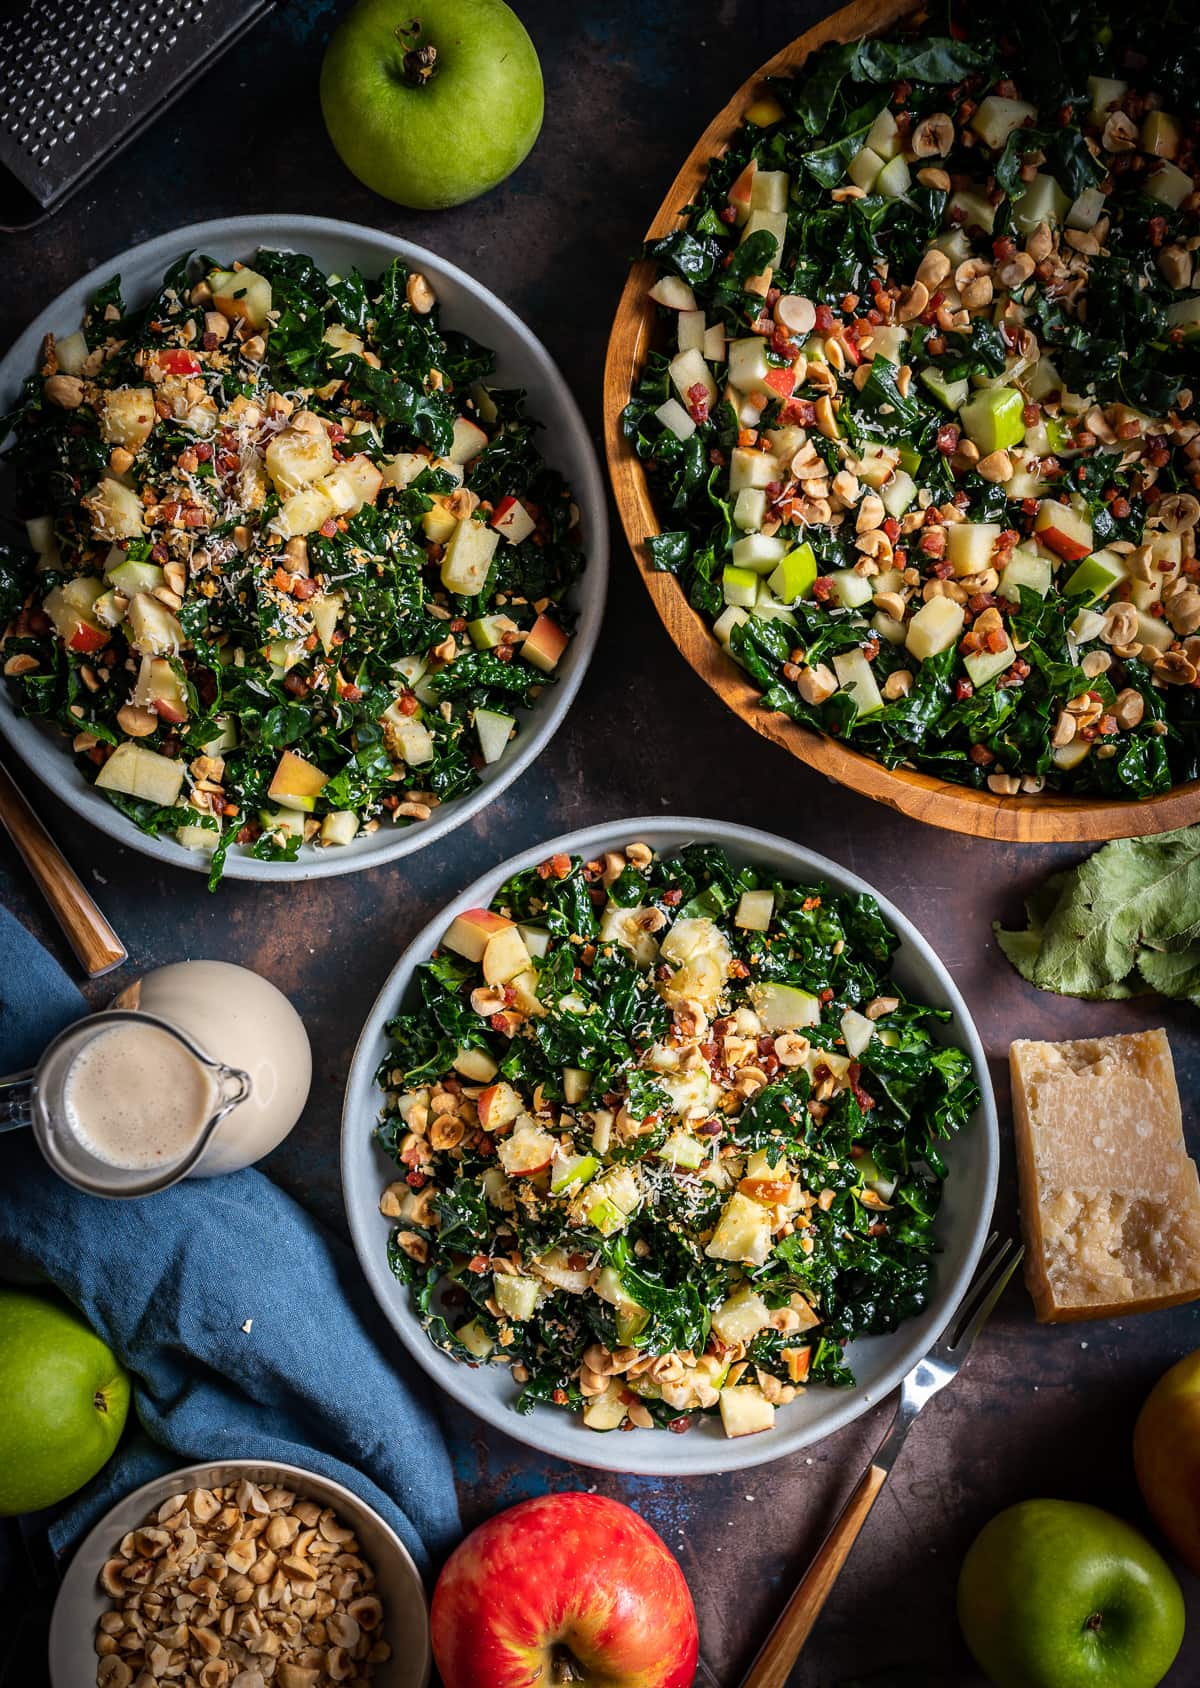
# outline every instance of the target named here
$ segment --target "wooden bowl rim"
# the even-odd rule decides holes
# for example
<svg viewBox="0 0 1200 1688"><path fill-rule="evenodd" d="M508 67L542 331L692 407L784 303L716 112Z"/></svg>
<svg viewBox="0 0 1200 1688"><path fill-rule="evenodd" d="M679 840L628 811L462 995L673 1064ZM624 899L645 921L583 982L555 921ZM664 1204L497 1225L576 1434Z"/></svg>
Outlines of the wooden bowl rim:
<svg viewBox="0 0 1200 1688"><path fill-rule="evenodd" d="M1189 781L1155 797L1125 800L1058 793L1006 797L949 782L915 769L889 769L870 756L762 707L761 696L748 676L720 646L703 618L688 604L674 576L653 569L645 541L661 532L643 464L621 434L621 414L635 386L657 315L647 292L654 279L654 263L643 258L630 267L610 333L604 379L604 424L607 461L621 523L638 568L663 625L690 666L744 722L818 772L908 816L950 831L1011 842L1090 842L1157 833L1200 820L1200 780ZM707 174L708 159L727 148L756 89L765 79L795 72L815 49L832 40L845 41L885 29L915 9L912 0L855 0L786 45L743 83L699 137L653 217L645 238L657 239L673 230Z"/></svg>

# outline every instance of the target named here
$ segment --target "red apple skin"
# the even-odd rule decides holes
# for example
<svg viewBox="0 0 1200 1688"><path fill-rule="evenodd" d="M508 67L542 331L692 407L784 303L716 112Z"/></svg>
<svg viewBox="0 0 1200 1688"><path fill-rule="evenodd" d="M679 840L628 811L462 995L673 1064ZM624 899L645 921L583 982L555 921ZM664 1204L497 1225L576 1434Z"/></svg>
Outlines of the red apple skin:
<svg viewBox="0 0 1200 1688"><path fill-rule="evenodd" d="M584 1672L584 1683L614 1688L692 1688L698 1655L698 1633L693 1603L679 1565L656 1533L632 1510L603 1496L570 1492L527 1500L481 1525L456 1549L439 1578L432 1602L432 1634L436 1663L447 1688L523 1688L551 1680L552 1648L567 1646Z"/></svg>
<svg viewBox="0 0 1200 1688"><path fill-rule="evenodd" d="M524 658L545 672L550 672L557 664L569 643L568 635L550 618L543 614L537 618L522 647Z"/></svg>
<svg viewBox="0 0 1200 1688"><path fill-rule="evenodd" d="M1052 527L1048 527L1038 531L1037 538L1065 561L1071 562L1081 560L1090 554L1089 548L1073 538Z"/></svg>
<svg viewBox="0 0 1200 1688"><path fill-rule="evenodd" d="M793 370L780 368L769 370L765 378L765 382L779 397L786 399L790 397L795 386L796 378Z"/></svg>
<svg viewBox="0 0 1200 1688"><path fill-rule="evenodd" d="M81 621L74 626L66 643L71 650L86 653L101 649L110 642L111 634L95 625Z"/></svg>
<svg viewBox="0 0 1200 1688"><path fill-rule="evenodd" d="M1148 1508L1160 1530L1189 1569L1200 1576L1200 1349L1185 1357L1164 1374L1149 1395L1138 1418L1134 1432L1133 1451L1137 1479Z"/></svg>

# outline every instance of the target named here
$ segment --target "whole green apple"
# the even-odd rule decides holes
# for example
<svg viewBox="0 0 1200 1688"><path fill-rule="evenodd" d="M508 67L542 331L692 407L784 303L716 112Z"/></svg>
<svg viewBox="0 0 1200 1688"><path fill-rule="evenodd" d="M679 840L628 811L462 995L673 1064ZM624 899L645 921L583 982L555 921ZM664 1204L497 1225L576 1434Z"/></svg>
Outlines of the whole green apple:
<svg viewBox="0 0 1200 1688"><path fill-rule="evenodd" d="M418 209L440 209L471 200L501 182L523 161L537 138L543 118L543 86L538 56L521 22L502 0L358 0L331 38L322 67L319 91L323 114L332 142L349 169L370 188L395 202Z"/></svg>
<svg viewBox="0 0 1200 1688"><path fill-rule="evenodd" d="M1133 1449L1135 1469L1142 1494L1156 1524L1191 1571L1200 1575L1200 1349L1181 1359L1160 1378L1144 1404L1135 1427Z"/></svg>
<svg viewBox="0 0 1200 1688"><path fill-rule="evenodd" d="M1137 1531L1115 1516L1088 1505L1058 1500L1033 1500L1006 1509L986 1525L966 1555L958 1586L958 1614L963 1633L977 1662L997 1688L1154 1688L1171 1668L1184 1636L1184 1602L1178 1583L1163 1558Z"/></svg>
<svg viewBox="0 0 1200 1688"><path fill-rule="evenodd" d="M6 1288L0 1290L0 1515L8 1516L49 1506L65 1498L91 1479L109 1459L123 1430L130 1400L130 1380L117 1358L74 1309L50 1294Z"/></svg>

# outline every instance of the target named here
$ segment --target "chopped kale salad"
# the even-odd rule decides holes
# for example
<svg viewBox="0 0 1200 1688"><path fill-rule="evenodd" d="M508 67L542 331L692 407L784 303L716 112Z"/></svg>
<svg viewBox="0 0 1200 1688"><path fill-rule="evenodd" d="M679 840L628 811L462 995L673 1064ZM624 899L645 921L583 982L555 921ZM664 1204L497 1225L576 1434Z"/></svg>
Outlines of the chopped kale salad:
<svg viewBox="0 0 1200 1688"><path fill-rule="evenodd" d="M504 883L489 907L459 914L418 976L415 997L389 1025L389 1050L377 1078L387 1097L375 1136L400 1169L381 1197L381 1212L394 1222L388 1254L434 1344L459 1361L509 1366L519 1410L544 1402L578 1412L592 1430L663 1426L679 1433L715 1410L730 1437L764 1430L806 1384L852 1385L844 1347L857 1336L890 1331L928 1305L936 1248L933 1227L946 1174L943 1142L966 1122L981 1098L969 1055L935 1035L949 1013L908 1000L889 974L897 940L872 897L789 881L730 861L719 847L694 842L665 857L636 842L593 861L559 854Z"/></svg>
<svg viewBox="0 0 1200 1688"><path fill-rule="evenodd" d="M763 704L880 760L1007 796L1050 789L1139 799L1200 775L1200 422L1194 397L1200 389L1200 44L1182 4L1120 14L1093 0L1055 6L990 3L921 13L923 33L829 45L754 101L675 232L649 244L661 336L624 415L625 435L647 466L662 529L647 546L761 690Z"/></svg>
<svg viewBox="0 0 1200 1688"><path fill-rule="evenodd" d="M250 267L184 259L169 271L156 298L130 307L116 277L96 294L79 332L47 340L13 417L9 452L30 547L0 546L0 608L4 672L18 709L64 728L83 774L141 828L211 854L213 885L233 844L264 860L294 860L303 844L335 849L382 825L413 825L475 785L520 729L520 712L550 683L573 630L566 597L583 564L578 512L561 477L543 461L521 392L488 385L494 362L488 350L440 324L432 285L397 259L378 280L323 274L306 256L262 249Z"/></svg>

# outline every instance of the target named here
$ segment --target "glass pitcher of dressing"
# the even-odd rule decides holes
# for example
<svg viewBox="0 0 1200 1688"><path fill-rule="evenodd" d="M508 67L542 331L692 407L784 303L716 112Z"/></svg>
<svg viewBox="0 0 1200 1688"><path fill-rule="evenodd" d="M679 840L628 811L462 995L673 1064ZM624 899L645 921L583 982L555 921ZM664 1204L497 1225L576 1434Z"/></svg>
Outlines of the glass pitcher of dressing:
<svg viewBox="0 0 1200 1688"><path fill-rule="evenodd" d="M188 1176L213 1176L252 1164L278 1145L293 1127L307 1099L311 1078L311 1052L303 1023L287 998L259 974L228 963L202 960L162 966L126 987L107 1011L85 1017L52 1041L33 1072L0 1082L0 1128L31 1123L44 1156L61 1176L93 1194L121 1196L145 1195Z"/></svg>

